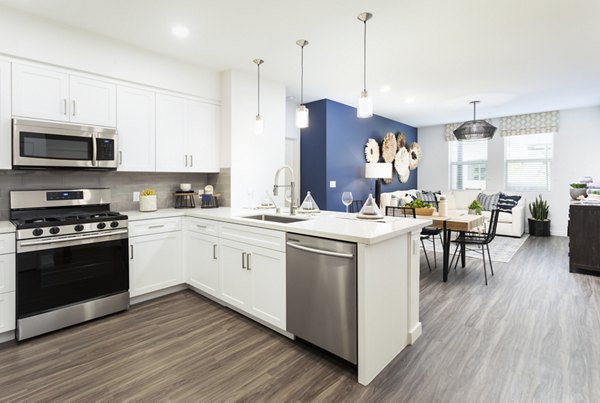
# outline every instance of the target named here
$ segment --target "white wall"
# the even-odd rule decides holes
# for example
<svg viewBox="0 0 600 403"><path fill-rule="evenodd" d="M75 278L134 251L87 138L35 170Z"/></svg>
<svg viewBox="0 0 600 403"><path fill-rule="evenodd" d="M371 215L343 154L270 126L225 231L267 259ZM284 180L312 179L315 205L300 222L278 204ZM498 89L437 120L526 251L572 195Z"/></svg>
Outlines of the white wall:
<svg viewBox="0 0 600 403"><path fill-rule="evenodd" d="M596 107L560 111L560 131L554 136L554 154L553 158L551 192L542 192L543 197L548 200L550 207L551 230L553 235L566 236L568 219L569 198L569 184L586 175L592 176L596 181L600 181L600 165L598 161L600 149L600 106ZM439 126L419 128L419 142L423 150L424 157L418 171L419 189L444 190L449 189L448 155L448 146L444 139L444 126ZM497 134L490 142L488 148L488 171L487 190L504 190L504 139ZM538 193L523 193L529 203ZM499 120L491 118L491 123L497 126Z"/></svg>
<svg viewBox="0 0 600 403"><path fill-rule="evenodd" d="M65 67L124 80L202 97L212 100L220 100L219 72L172 59L97 35L8 8L0 6L0 53L3 54Z"/></svg>
<svg viewBox="0 0 600 403"><path fill-rule="evenodd" d="M256 75L235 71L222 72L222 88L227 92L222 95L222 103L224 107L230 110L229 121L225 123L230 131L222 133L226 141L230 141L231 183L231 204L232 208L247 207L253 207L266 197L265 191L272 192L275 171L285 163L286 109L286 94L284 85L267 80L261 79L261 114L264 120L264 132L261 136L253 134L254 122L257 110L256 95L257 88ZM279 196L277 202L282 204L282 196Z"/></svg>

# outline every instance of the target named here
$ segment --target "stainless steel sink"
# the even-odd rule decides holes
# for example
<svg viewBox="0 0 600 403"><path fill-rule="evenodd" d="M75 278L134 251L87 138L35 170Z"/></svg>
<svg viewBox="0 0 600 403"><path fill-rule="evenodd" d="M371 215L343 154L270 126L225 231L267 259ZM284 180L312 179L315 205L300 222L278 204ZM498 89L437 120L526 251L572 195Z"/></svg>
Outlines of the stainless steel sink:
<svg viewBox="0 0 600 403"><path fill-rule="evenodd" d="M302 218L297 218L286 216L282 216L270 215L260 214L262 215L244 216L239 218L244 218L257 220L264 221L282 223L292 223L306 220Z"/></svg>

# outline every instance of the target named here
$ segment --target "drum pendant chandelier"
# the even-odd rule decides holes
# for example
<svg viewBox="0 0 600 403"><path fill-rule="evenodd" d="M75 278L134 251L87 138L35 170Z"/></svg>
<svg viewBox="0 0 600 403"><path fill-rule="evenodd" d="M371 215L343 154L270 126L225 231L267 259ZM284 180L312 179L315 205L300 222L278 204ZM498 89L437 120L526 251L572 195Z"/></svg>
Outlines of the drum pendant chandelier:
<svg viewBox="0 0 600 403"><path fill-rule="evenodd" d="M484 120L476 120L476 105L481 101L472 101L469 103L473 104L473 120L465 122L458 127L453 133L458 141L479 140L483 139L487 140L492 138L497 128Z"/></svg>

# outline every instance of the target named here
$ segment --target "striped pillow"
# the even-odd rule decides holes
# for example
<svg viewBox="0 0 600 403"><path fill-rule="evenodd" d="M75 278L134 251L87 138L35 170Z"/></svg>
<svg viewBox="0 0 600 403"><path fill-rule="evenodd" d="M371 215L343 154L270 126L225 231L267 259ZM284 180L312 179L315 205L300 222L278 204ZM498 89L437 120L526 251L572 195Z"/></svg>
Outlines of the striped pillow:
<svg viewBox="0 0 600 403"><path fill-rule="evenodd" d="M437 199L437 195L441 195L441 191L427 191L423 190L422 192L421 190L421 199L426 203L431 203L436 208L438 203Z"/></svg>
<svg viewBox="0 0 600 403"><path fill-rule="evenodd" d="M483 193L479 193L476 200L482 205L482 210L485 211L491 211L497 208L498 201L499 199L500 193L490 194L492 195L487 195Z"/></svg>
<svg viewBox="0 0 600 403"><path fill-rule="evenodd" d="M515 195L508 195L500 192L497 207L499 210L512 213L512 209L516 206L521 198L521 196Z"/></svg>

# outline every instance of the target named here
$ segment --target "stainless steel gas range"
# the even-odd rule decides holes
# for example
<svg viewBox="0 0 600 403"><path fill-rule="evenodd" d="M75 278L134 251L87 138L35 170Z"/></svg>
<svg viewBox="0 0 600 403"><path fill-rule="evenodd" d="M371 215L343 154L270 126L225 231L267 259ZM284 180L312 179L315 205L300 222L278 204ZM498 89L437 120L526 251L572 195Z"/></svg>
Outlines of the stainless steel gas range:
<svg viewBox="0 0 600 403"><path fill-rule="evenodd" d="M16 298L17 340L22 340L65 327L127 309L129 304L128 216L110 210L111 189L71 189L67 190L10 191L10 219L16 226Z"/></svg>

